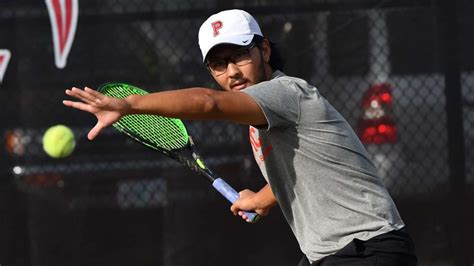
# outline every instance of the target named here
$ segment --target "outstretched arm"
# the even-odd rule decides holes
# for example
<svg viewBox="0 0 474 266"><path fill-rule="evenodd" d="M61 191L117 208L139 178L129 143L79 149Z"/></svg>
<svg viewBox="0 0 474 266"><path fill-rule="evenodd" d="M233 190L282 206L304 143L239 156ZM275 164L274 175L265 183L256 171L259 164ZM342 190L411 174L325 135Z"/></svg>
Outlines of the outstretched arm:
<svg viewBox="0 0 474 266"><path fill-rule="evenodd" d="M248 219L243 211L254 211L258 214L262 216L267 216L271 208L277 204L276 199L271 189L270 185L267 184L261 189L256 193L248 189L244 190L239 193L240 197L231 207L231 211L236 215L240 215L244 220Z"/></svg>
<svg viewBox="0 0 474 266"><path fill-rule="evenodd" d="M266 124L266 118L257 103L249 96L243 92L227 91L220 91L204 88L193 88L147 94L148 95L133 95L123 99L118 99L106 96L92 89L86 87L84 90L74 88L66 90L66 94L81 101L79 102L67 100L63 101L64 105L91 113L96 116L98 121L96 125L88 134L88 138L92 140L99 134L101 130L117 121L123 116L129 114L145 113L190 120L204 119L227 120L243 124L254 125L259 125Z"/></svg>

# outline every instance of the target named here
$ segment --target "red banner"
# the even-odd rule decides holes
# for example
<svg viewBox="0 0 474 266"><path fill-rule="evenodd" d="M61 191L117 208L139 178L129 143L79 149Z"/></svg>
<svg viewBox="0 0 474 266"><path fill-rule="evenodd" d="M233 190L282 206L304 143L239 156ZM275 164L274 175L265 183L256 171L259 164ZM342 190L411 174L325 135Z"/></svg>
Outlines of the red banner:
<svg viewBox="0 0 474 266"><path fill-rule="evenodd" d="M5 49L0 49L0 84L3 80L3 78L7 68L11 55L10 51Z"/></svg>
<svg viewBox="0 0 474 266"><path fill-rule="evenodd" d="M74 38L76 30L78 17L78 0L45 0L48 9L52 30L54 47L55 61L56 66L61 69L65 67L67 60Z"/></svg>

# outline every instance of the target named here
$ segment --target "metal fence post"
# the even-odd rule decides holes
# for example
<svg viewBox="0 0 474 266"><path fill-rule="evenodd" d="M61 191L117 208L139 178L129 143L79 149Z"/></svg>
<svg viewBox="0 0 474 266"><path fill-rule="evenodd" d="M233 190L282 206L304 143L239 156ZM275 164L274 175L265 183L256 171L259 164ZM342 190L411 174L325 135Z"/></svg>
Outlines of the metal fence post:
<svg viewBox="0 0 474 266"><path fill-rule="evenodd" d="M452 231L451 238L454 261L455 265L459 266L469 265L467 238L464 236L468 221L466 218L466 212L461 209L467 200L466 189L466 174L465 161L462 95L461 84L461 71L459 49L459 25L457 13L458 1L453 1L437 0L438 40L441 48L439 52L440 56L441 71L443 72L445 80L446 111L447 121L448 145L448 154L451 189L451 196L448 213L449 217L446 218Z"/></svg>

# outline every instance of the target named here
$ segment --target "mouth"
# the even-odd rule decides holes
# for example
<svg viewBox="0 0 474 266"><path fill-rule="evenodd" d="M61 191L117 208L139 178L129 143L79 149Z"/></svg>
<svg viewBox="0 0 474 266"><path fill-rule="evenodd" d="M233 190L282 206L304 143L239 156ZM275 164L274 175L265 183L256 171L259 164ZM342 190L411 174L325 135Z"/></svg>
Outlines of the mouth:
<svg viewBox="0 0 474 266"><path fill-rule="evenodd" d="M243 82L236 82L230 85L231 90L232 90L236 91L241 90L247 87L247 82L245 81L241 81Z"/></svg>

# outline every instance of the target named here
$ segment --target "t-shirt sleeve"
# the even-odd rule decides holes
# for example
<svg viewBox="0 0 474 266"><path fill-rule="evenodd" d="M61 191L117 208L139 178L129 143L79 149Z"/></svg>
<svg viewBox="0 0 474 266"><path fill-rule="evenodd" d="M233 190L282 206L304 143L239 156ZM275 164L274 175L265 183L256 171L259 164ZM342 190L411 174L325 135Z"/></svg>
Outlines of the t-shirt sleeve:
<svg viewBox="0 0 474 266"><path fill-rule="evenodd" d="M300 117L300 109L301 91L297 84L291 80L273 79L272 80L259 83L243 90L242 92L246 93L255 100L262 110L267 120L267 130L274 127L286 126L297 123Z"/></svg>

